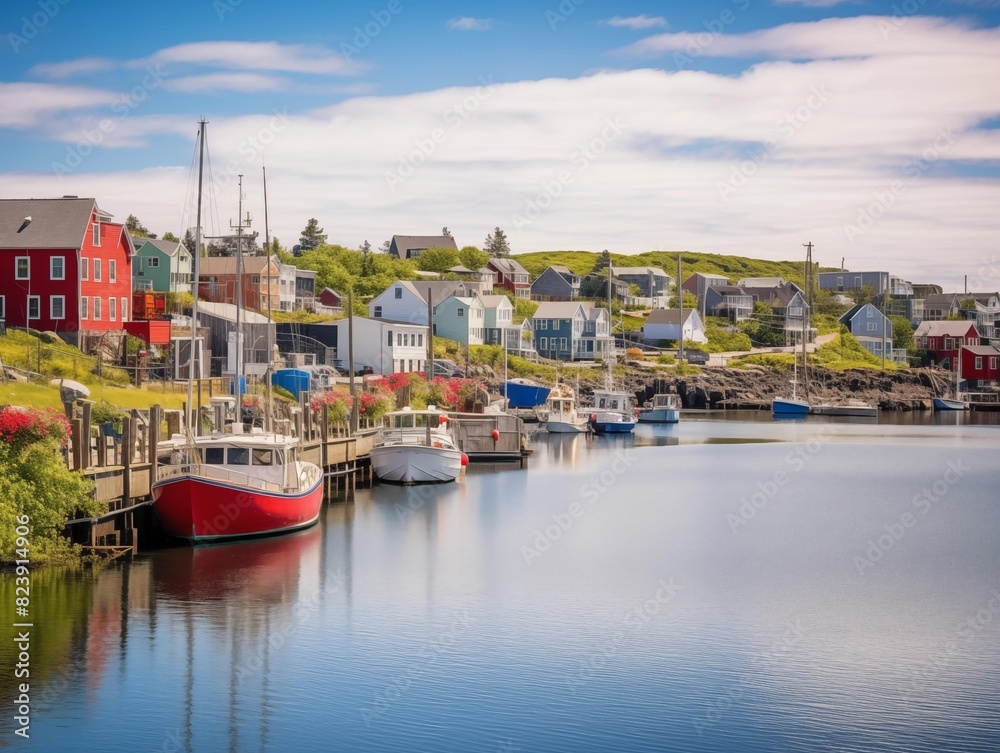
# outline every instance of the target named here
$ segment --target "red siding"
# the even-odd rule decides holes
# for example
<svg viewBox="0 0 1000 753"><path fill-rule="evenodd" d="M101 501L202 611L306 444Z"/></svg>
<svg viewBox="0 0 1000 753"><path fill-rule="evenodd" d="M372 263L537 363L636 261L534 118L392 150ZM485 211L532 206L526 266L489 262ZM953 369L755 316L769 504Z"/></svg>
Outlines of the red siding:
<svg viewBox="0 0 1000 753"><path fill-rule="evenodd" d="M81 329L103 331L121 329L121 298L126 300L127 320L131 320L132 269L128 243L121 224L111 223L100 223L100 246L92 244L92 222L87 225L80 256L88 260L88 279L81 282L81 296L88 297L88 318L80 322ZM101 298L101 320L94 320L94 297ZM94 259L100 259L101 282L94 281ZM110 263L113 259L116 263L115 283L110 282ZM115 320L109 318L109 301L113 297L115 305Z"/></svg>
<svg viewBox="0 0 1000 753"><path fill-rule="evenodd" d="M76 251L72 249L4 249L0 258L0 295L4 296L5 321L12 326L25 326L44 331L75 332L78 327L77 315ZM23 256L29 257L29 280L16 280L16 259ZM50 280L51 262L52 258L63 258L63 280ZM62 296L64 310L62 319L53 319L50 315L53 296ZM39 298L39 317L28 321L27 317L28 295Z"/></svg>

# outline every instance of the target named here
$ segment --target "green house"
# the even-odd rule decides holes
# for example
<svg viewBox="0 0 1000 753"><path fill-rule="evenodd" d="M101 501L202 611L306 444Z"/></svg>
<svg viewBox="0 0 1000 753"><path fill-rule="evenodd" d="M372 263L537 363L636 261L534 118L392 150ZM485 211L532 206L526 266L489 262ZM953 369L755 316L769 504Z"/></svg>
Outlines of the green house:
<svg viewBox="0 0 1000 753"><path fill-rule="evenodd" d="M160 292L191 292L192 280L192 256L180 242L143 238L133 238L136 251L132 266L133 288L137 290L150 290Z"/></svg>

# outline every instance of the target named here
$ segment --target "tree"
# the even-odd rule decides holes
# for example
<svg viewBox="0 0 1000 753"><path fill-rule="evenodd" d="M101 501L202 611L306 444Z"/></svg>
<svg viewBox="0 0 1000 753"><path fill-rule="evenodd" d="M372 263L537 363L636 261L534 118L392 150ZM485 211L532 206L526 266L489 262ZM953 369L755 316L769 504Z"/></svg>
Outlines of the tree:
<svg viewBox="0 0 1000 753"><path fill-rule="evenodd" d="M771 306L766 303L758 301L754 303L751 318L741 322L738 326L740 331L747 336L755 347L780 347L785 345L785 334L781 323L776 316Z"/></svg>
<svg viewBox="0 0 1000 753"><path fill-rule="evenodd" d="M422 270L443 273L449 269L459 264L459 254L455 249L431 248L421 252L416 261L418 266Z"/></svg>
<svg viewBox="0 0 1000 753"><path fill-rule="evenodd" d="M190 254L195 255L196 249L196 239L194 234L190 228L185 233L184 237L181 244L187 249Z"/></svg>
<svg viewBox="0 0 1000 753"><path fill-rule="evenodd" d="M611 265L611 259L610 252L606 249L601 252L591 271L591 274L597 274Z"/></svg>
<svg viewBox="0 0 1000 753"><path fill-rule="evenodd" d="M380 253L389 254L391 249L391 240L386 240L380 245L379 249Z"/></svg>
<svg viewBox="0 0 1000 753"><path fill-rule="evenodd" d="M300 237L300 244L302 252L312 250L327 242L328 237L320 227L316 218L310 218Z"/></svg>
<svg viewBox="0 0 1000 753"><path fill-rule="evenodd" d="M180 242L180 238L179 238L171 232L167 231L163 236L163 240L167 241L176 242Z"/></svg>
<svg viewBox="0 0 1000 753"><path fill-rule="evenodd" d="M371 245L366 238L359 248L359 251L364 254L370 254L372 249Z"/></svg>
<svg viewBox="0 0 1000 753"><path fill-rule="evenodd" d="M458 256L460 263L469 269L476 270L485 267L490 257L488 254L474 246L470 245L464 247L458 252Z"/></svg>
<svg viewBox="0 0 1000 753"><path fill-rule="evenodd" d="M157 235L151 232L144 226L143 226L135 215L131 214L126 218L125 227L128 233L135 237L140 237L156 239Z"/></svg>
<svg viewBox="0 0 1000 753"><path fill-rule="evenodd" d="M687 290L683 290L683 301L685 309L699 309L699 302L696 295ZM676 291L675 294L668 299L668 308L678 308Z"/></svg>
<svg viewBox="0 0 1000 753"><path fill-rule="evenodd" d="M494 257L505 257L509 255L511 251L509 243L505 234L499 227L496 227L493 233L489 234L486 238L484 246L484 251Z"/></svg>
<svg viewBox="0 0 1000 753"><path fill-rule="evenodd" d="M893 333L893 347L897 349L903 349L909 351L914 348L913 328L909 320L904 316L899 316L893 315L888 317L891 321Z"/></svg>

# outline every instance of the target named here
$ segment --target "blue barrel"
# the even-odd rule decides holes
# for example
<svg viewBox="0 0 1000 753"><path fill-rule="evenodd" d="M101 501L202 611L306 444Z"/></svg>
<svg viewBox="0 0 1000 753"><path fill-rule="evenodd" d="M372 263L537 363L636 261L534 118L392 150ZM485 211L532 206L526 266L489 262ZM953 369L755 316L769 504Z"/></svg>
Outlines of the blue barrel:
<svg viewBox="0 0 1000 753"><path fill-rule="evenodd" d="M246 394L246 376L239 376L238 383L239 395ZM235 378L231 383L231 394L236 394L237 381Z"/></svg>
<svg viewBox="0 0 1000 753"><path fill-rule="evenodd" d="M310 387L310 373L300 369L278 369L273 373L271 378L272 386L276 386L281 387L297 397L300 393L309 391Z"/></svg>

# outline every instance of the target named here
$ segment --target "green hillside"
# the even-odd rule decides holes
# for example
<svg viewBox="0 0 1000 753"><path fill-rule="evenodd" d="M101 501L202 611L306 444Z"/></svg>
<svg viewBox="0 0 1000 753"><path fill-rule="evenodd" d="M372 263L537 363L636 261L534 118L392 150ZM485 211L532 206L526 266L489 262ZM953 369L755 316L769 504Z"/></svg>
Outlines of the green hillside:
<svg viewBox="0 0 1000 753"><path fill-rule="evenodd" d="M683 251L681 255L683 280L695 272L727 275L733 283L744 277L781 277L802 286L804 279L804 261L774 261L735 256ZM518 254L514 257L535 278L551 265L564 265L577 274L589 273L599 257L598 252L572 251L546 251ZM634 255L611 253L612 263L617 266L650 266L662 268L672 277L676 277L677 261L677 251L652 251Z"/></svg>

